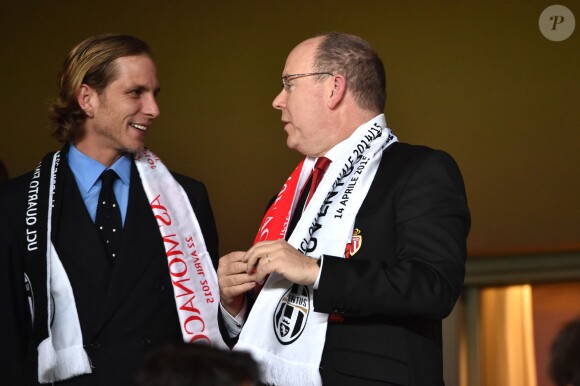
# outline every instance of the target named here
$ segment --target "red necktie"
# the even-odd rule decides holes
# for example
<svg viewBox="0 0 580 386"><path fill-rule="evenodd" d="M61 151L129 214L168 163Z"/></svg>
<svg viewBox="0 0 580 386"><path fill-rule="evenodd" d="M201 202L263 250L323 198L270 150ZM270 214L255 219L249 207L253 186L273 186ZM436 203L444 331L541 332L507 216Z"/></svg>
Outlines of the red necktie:
<svg viewBox="0 0 580 386"><path fill-rule="evenodd" d="M316 163L312 172L312 180L310 190L304 206L305 207L307 206L316 189L323 177L326 170L331 162L332 161L325 157L319 157L316 162Z"/></svg>

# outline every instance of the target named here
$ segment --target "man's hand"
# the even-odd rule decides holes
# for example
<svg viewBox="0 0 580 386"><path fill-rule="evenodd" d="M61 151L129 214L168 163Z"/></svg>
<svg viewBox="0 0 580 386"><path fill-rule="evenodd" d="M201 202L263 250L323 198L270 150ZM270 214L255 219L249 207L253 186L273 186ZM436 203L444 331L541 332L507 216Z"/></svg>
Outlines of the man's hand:
<svg viewBox="0 0 580 386"><path fill-rule="evenodd" d="M276 272L292 282L304 285L313 285L318 277L319 269L316 258L309 257L304 255L285 241L283 240L276 240L272 241L263 241L256 244L246 252L241 261L248 263L245 272L249 275L255 272L255 280L260 283L271 273Z"/></svg>
<svg viewBox="0 0 580 386"><path fill-rule="evenodd" d="M256 273L246 272L247 264L242 259L247 253L242 251L236 251L220 257L217 271L220 294L220 301L223 307L233 316L237 316L243 307L245 294L256 286Z"/></svg>

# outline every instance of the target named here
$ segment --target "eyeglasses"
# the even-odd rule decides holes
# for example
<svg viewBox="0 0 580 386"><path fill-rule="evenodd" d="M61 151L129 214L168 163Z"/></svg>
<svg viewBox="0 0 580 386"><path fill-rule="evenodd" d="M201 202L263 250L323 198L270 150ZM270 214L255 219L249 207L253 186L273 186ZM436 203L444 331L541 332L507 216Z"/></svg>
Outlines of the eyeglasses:
<svg viewBox="0 0 580 386"><path fill-rule="evenodd" d="M316 72L314 73L293 74L290 74L282 77L281 80L282 80L283 88L287 91L288 91L290 84L289 86L288 82L290 78L295 79L303 77L313 76L320 75L328 75L333 76L334 74L327 72Z"/></svg>

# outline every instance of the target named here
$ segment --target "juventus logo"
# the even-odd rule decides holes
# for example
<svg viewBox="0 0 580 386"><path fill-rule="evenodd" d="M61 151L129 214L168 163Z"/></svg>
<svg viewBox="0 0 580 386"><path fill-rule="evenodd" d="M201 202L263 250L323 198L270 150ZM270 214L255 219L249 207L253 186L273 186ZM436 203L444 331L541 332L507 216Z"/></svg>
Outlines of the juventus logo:
<svg viewBox="0 0 580 386"><path fill-rule="evenodd" d="M276 308L273 321L275 334L279 342L284 345L290 344L298 339L305 328L309 313L311 303L309 290L306 286L293 284L285 293L280 300Z"/></svg>

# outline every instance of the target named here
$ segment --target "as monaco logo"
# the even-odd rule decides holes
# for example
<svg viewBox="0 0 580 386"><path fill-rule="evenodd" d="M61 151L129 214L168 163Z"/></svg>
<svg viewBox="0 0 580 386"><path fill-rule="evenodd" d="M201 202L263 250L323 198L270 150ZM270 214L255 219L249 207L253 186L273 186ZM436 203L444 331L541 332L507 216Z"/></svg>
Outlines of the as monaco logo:
<svg viewBox="0 0 580 386"><path fill-rule="evenodd" d="M345 258L348 259L359 251L362 245L362 237L360 229L356 228L353 230L352 241L348 244L347 244L345 252Z"/></svg>
<svg viewBox="0 0 580 386"><path fill-rule="evenodd" d="M284 345L290 344L298 339L305 328L310 308L310 294L307 287L299 284L293 284L281 298L276 308L273 321L275 334L279 342Z"/></svg>

